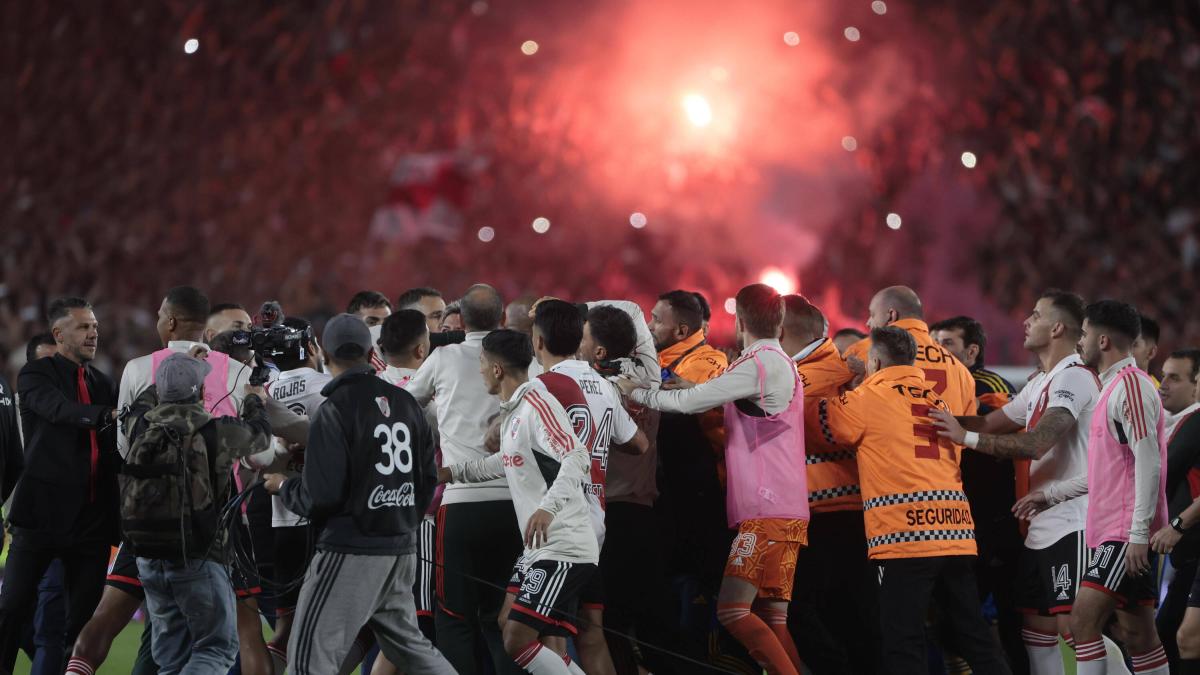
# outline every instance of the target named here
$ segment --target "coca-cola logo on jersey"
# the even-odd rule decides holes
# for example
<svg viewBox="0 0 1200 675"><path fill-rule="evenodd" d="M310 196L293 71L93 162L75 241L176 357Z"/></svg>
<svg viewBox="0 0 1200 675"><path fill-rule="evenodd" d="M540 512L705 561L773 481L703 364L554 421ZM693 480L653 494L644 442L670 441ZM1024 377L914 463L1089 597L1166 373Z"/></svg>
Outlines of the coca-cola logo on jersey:
<svg viewBox="0 0 1200 675"><path fill-rule="evenodd" d="M368 504L369 510L377 510L381 508L415 506L415 501L413 484L409 482L393 489L386 489L381 485L377 485L370 494Z"/></svg>

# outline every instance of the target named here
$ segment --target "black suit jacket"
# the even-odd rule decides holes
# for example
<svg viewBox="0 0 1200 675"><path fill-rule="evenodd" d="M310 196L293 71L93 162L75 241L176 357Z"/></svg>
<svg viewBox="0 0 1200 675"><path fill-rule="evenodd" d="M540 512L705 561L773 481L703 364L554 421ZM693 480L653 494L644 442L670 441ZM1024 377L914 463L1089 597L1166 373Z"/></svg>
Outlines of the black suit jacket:
<svg viewBox="0 0 1200 675"><path fill-rule="evenodd" d="M22 425L25 436L25 470L17 486L9 514L10 524L23 530L70 536L75 539L103 539L114 543L119 540L117 474L121 461L116 449L117 426L109 417L117 405L117 388L110 377L89 365L85 367L85 379L91 400L90 404L79 403L76 364L60 355L29 362L20 372L18 379ZM100 455L93 499L91 492L91 430L97 430Z"/></svg>
<svg viewBox="0 0 1200 675"><path fill-rule="evenodd" d="M23 470L23 453L17 412L16 391L12 388L4 377L0 375L0 499L7 500Z"/></svg>

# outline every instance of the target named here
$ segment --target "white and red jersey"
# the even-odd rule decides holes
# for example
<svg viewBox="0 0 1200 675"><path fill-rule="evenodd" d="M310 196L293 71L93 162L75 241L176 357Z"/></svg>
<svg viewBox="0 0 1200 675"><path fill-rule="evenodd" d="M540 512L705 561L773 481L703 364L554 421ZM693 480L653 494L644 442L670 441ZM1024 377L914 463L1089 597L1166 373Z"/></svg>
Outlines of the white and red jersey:
<svg viewBox="0 0 1200 675"><path fill-rule="evenodd" d="M605 534L605 490L611 444L626 444L636 435L638 427L621 403L620 395L614 384L606 380L587 363L581 360L569 359L555 365L539 377L567 412L576 435L590 451L590 476L584 487L588 500L593 529L602 547Z"/></svg>
<svg viewBox="0 0 1200 675"><path fill-rule="evenodd" d="M378 376L393 385L404 389L408 383L416 373L417 369L404 368L388 365Z"/></svg>
<svg viewBox="0 0 1200 675"><path fill-rule="evenodd" d="M536 510L543 510L555 516L548 529L546 543L539 548L526 548L522 559L527 563L548 560L598 564L599 546L590 524L588 508L581 485L588 477L589 456L586 448L574 433L567 413L540 378L534 378L521 385L509 401L502 404L501 451L485 458L448 466L455 484L487 482L502 477L506 478L516 513L520 531L524 533L530 518Z"/></svg>
<svg viewBox="0 0 1200 675"><path fill-rule="evenodd" d="M320 392L332 379L332 375L321 373L308 366L279 373L277 379L264 385L268 396L283 404L296 414L312 417L325 398ZM290 527L302 525L306 522L303 518L289 510L278 495L273 495L272 500L272 527ZM303 458L290 460L286 471L300 473L303 468ZM275 438L273 442L277 444L283 444L279 438Z"/></svg>
<svg viewBox="0 0 1200 675"><path fill-rule="evenodd" d="M1086 367L1078 354L1071 354L1061 360L1048 371L1037 375L1001 409L1014 422L1025 426L1027 431L1033 430L1048 409L1063 408L1075 418L1075 426L1042 457L1030 463L1029 490L1047 491L1057 484L1086 480L1088 464L1087 456L1089 428L1099 395L1099 381L1093 372ZM1066 536L1084 529L1088 506L1087 493L1057 504L1035 516L1029 526L1024 546L1031 549L1045 549Z"/></svg>
<svg viewBox="0 0 1200 675"><path fill-rule="evenodd" d="M1091 501L1086 526L1086 543L1090 549L1106 542L1148 543L1151 534L1166 524L1167 514L1165 492L1167 447L1161 401L1149 376L1137 368L1135 360L1131 357L1119 362L1101 374L1103 389L1090 427L1088 489L1096 498Z"/></svg>

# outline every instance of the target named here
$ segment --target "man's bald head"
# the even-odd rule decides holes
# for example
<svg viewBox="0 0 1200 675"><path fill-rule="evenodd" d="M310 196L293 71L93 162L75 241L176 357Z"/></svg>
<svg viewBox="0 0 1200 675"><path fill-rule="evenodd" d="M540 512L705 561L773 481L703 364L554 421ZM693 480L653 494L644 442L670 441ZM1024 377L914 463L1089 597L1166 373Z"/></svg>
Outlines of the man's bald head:
<svg viewBox="0 0 1200 675"><path fill-rule="evenodd" d="M533 319L529 317L530 311L537 299L531 296L523 296L509 303L505 310L505 328L532 335Z"/></svg>
<svg viewBox="0 0 1200 675"><path fill-rule="evenodd" d="M802 296L793 294L784 296L785 313L780 341L786 352L790 355L794 355L808 345L824 336L826 331L826 321L822 312Z"/></svg>
<svg viewBox="0 0 1200 675"><path fill-rule="evenodd" d="M483 284L476 284L469 288L459 303L462 318L465 330L470 332L489 331L499 328L504 314L504 303L498 291L489 285Z"/></svg>
<svg viewBox="0 0 1200 675"><path fill-rule="evenodd" d="M869 308L868 328L881 328L901 319L910 318L923 319L923 308L919 296L911 288L904 286L891 286L881 290L872 298Z"/></svg>

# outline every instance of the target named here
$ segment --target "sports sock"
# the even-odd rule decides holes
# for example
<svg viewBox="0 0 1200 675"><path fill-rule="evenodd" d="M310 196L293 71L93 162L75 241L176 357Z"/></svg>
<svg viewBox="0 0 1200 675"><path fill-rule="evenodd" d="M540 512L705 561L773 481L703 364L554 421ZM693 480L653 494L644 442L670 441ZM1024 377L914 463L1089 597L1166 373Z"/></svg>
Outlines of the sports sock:
<svg viewBox="0 0 1200 675"><path fill-rule="evenodd" d="M68 662L66 671L66 675L95 675L95 668L82 658L72 656Z"/></svg>
<svg viewBox="0 0 1200 675"><path fill-rule="evenodd" d="M754 611L764 620L781 644L797 671L802 671L802 662L790 632L787 627L787 611L764 607Z"/></svg>
<svg viewBox="0 0 1200 675"><path fill-rule="evenodd" d="M751 605L747 603L717 603L717 617L720 622L749 652L752 657L771 675L798 675L798 671L774 632L757 616L751 612Z"/></svg>
<svg viewBox="0 0 1200 675"><path fill-rule="evenodd" d="M549 649L544 648L540 642L534 641L526 646L517 656L513 657L514 662L532 675L570 675L571 671L560 656Z"/></svg>
<svg viewBox="0 0 1200 675"><path fill-rule="evenodd" d="M1105 644L1101 638L1086 642L1075 641L1077 668L1078 675L1108 675Z"/></svg>
<svg viewBox="0 0 1200 675"><path fill-rule="evenodd" d="M1169 671L1168 659L1161 644L1153 649L1142 654L1131 655L1131 659L1133 666L1133 672L1139 675L1168 675Z"/></svg>
<svg viewBox="0 0 1200 675"><path fill-rule="evenodd" d="M1044 633L1030 628L1023 628L1021 635L1029 660L1032 675L1065 675L1065 666L1059 646L1057 634Z"/></svg>
<svg viewBox="0 0 1200 675"><path fill-rule="evenodd" d="M1131 675L1126 665L1123 654L1119 646L1112 640L1106 636L1102 636L1106 649L1106 655L1107 671L1108 675Z"/></svg>

